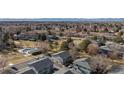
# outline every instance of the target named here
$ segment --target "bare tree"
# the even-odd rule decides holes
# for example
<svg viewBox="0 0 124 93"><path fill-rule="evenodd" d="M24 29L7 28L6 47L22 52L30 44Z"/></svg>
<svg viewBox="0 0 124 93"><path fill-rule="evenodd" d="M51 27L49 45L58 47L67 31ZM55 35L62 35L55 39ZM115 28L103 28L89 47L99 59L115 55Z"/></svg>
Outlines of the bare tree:
<svg viewBox="0 0 124 93"><path fill-rule="evenodd" d="M77 48L76 47L72 47L69 51L70 54L73 60L77 60L75 59L79 58L79 52Z"/></svg>
<svg viewBox="0 0 124 93"><path fill-rule="evenodd" d="M115 60L119 58L118 56L119 52L115 50L113 52L109 54L109 57L113 60Z"/></svg>
<svg viewBox="0 0 124 93"><path fill-rule="evenodd" d="M88 53L91 55L96 55L98 52L99 48L97 44L89 44L87 48Z"/></svg>
<svg viewBox="0 0 124 93"><path fill-rule="evenodd" d="M112 61L109 59L105 57L101 56L95 56L91 58L91 65L90 63L91 67L91 71L92 69L91 73L96 74L105 74L106 73L111 69L112 65Z"/></svg>
<svg viewBox="0 0 124 93"><path fill-rule="evenodd" d="M37 48L41 49L42 53L47 53L50 48L49 43L47 42L41 42L43 41L39 42L36 44Z"/></svg>
<svg viewBox="0 0 124 93"><path fill-rule="evenodd" d="M2 55L0 55L0 69L2 69L2 73L4 73L5 69L6 65L7 67L8 60L7 62L7 57L6 57Z"/></svg>

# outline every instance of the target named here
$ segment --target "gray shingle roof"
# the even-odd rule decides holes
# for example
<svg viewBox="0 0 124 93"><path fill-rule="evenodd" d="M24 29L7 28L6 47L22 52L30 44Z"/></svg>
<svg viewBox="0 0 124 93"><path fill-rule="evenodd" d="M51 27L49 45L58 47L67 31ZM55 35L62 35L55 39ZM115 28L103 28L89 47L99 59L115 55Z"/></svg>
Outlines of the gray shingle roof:
<svg viewBox="0 0 124 93"><path fill-rule="evenodd" d="M87 67L80 67L78 68L82 74L90 74L91 70L86 68Z"/></svg>
<svg viewBox="0 0 124 93"><path fill-rule="evenodd" d="M59 57L64 61L66 61L66 58L70 57L70 56L69 52L65 51L61 51L61 52L56 53L51 56L55 57Z"/></svg>
<svg viewBox="0 0 124 93"><path fill-rule="evenodd" d="M52 56L58 56L62 57L69 56L69 52L65 51L61 51L57 53L52 54L54 55Z"/></svg>
<svg viewBox="0 0 124 93"><path fill-rule="evenodd" d="M78 70L76 70L73 68L71 69L67 68L63 68L59 70L54 73L55 74L80 74L82 73Z"/></svg>
<svg viewBox="0 0 124 93"><path fill-rule="evenodd" d="M78 59L73 62L74 63L74 67L73 67L75 70L76 71L79 73L86 74L90 74L91 70L90 63L89 63L87 58L81 58L83 59Z"/></svg>
<svg viewBox="0 0 124 93"><path fill-rule="evenodd" d="M108 51L112 51L109 47L105 46L101 46L100 49Z"/></svg>
<svg viewBox="0 0 124 93"><path fill-rule="evenodd" d="M41 50L39 49L36 49L32 50L28 53L32 54L37 52L41 52Z"/></svg>
<svg viewBox="0 0 124 93"><path fill-rule="evenodd" d="M28 63L28 65L35 68L38 72L44 70L44 69L49 67L53 65L53 63L49 58L45 57L46 58L42 58L38 60L36 60L32 62Z"/></svg>
<svg viewBox="0 0 124 93"><path fill-rule="evenodd" d="M55 74L64 74L70 70L67 68L63 68L59 70L54 73Z"/></svg>
<svg viewBox="0 0 124 93"><path fill-rule="evenodd" d="M24 68L17 73L18 74L36 74L36 73L32 68L28 67Z"/></svg>
<svg viewBox="0 0 124 93"><path fill-rule="evenodd" d="M113 66L112 66L111 70L107 73L109 74L124 74L124 65L115 65Z"/></svg>
<svg viewBox="0 0 124 93"><path fill-rule="evenodd" d="M85 69L86 69L90 70L91 68L87 61L86 62L87 58L83 58L81 59L76 59L78 60L74 61L74 65L82 67Z"/></svg>

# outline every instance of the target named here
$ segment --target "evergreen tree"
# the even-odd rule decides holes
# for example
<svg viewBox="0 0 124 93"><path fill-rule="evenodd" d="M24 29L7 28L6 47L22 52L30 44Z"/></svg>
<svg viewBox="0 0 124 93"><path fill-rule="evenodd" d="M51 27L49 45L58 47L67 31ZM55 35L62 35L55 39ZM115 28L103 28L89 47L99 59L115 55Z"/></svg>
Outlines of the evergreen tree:
<svg viewBox="0 0 124 93"><path fill-rule="evenodd" d="M62 43L60 47L60 50L69 50L68 44L69 45L67 41L66 41L62 42Z"/></svg>

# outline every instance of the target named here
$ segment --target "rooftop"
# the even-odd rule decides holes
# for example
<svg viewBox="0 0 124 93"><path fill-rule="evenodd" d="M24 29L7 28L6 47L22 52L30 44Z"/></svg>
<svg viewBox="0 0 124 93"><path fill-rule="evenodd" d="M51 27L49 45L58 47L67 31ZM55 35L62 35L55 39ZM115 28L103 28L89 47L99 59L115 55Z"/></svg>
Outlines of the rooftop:
<svg viewBox="0 0 124 93"><path fill-rule="evenodd" d="M22 69L16 74L36 74L36 73L32 68L28 67Z"/></svg>
<svg viewBox="0 0 124 93"><path fill-rule="evenodd" d="M33 61L27 64L32 67L33 67L38 71L39 71L52 65L53 65L53 62L47 57L46 57L36 60Z"/></svg>
<svg viewBox="0 0 124 93"><path fill-rule="evenodd" d="M83 59L78 59L73 62L74 64L74 65L82 67L85 69L90 70L91 68L87 60L89 59L86 58L81 58Z"/></svg>
<svg viewBox="0 0 124 93"><path fill-rule="evenodd" d="M105 46L101 46L100 49L110 51L112 51L109 47Z"/></svg>
<svg viewBox="0 0 124 93"><path fill-rule="evenodd" d="M57 57L55 56L63 58L70 56L70 54L66 51L61 51L57 53L55 53L51 56Z"/></svg>

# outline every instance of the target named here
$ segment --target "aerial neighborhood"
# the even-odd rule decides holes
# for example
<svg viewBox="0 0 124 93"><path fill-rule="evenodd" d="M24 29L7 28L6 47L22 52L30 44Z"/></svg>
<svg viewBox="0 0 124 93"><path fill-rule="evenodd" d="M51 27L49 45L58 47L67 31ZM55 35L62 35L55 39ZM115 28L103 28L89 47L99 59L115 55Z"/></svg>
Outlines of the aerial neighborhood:
<svg viewBox="0 0 124 93"><path fill-rule="evenodd" d="M37 22L33 21L27 22L21 21L17 21L11 22L8 21L4 22L0 22L0 73L3 74L124 74L124 22Z"/></svg>

